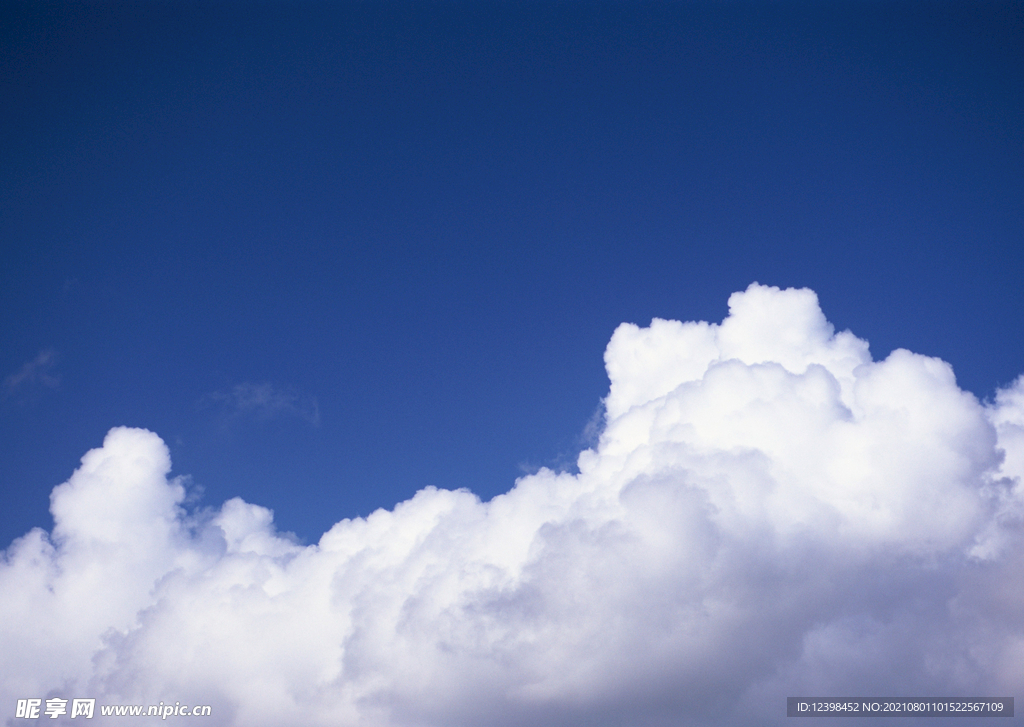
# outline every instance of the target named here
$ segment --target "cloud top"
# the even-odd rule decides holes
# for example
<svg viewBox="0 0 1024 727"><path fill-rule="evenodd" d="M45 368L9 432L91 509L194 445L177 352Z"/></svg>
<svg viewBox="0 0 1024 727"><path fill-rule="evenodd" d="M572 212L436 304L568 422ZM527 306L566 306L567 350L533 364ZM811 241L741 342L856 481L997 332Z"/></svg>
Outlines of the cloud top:
<svg viewBox="0 0 1024 727"><path fill-rule="evenodd" d="M115 428L50 499L56 525L52 535L36 529L10 546L0 569L0 692L5 704L30 696L92 696L105 703L181 702L213 705L212 725L543 725L782 724L786 695L1013 696L1024 683L1024 552L1021 535L1024 456L1024 378L984 405L958 387L948 363L900 349L874 362L865 341L831 328L811 291L754 286L729 298L730 315L720 324L655 320L646 328L624 323L613 335L604 357L611 382L604 430L596 446L580 453L578 475L541 470L485 504L469 492L427 489L392 510L338 523L314 545L300 546L275 532L270 510L235 498L212 512L188 514L163 441L146 430Z"/></svg>

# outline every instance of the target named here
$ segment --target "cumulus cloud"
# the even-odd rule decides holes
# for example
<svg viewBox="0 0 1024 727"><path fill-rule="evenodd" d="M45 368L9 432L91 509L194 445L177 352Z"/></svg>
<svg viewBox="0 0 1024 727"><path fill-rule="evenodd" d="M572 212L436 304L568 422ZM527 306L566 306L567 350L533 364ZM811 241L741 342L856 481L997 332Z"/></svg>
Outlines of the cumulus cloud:
<svg viewBox="0 0 1024 727"><path fill-rule="evenodd" d="M427 489L390 510L336 523L315 545L301 546L276 533L269 509L234 498L213 512L187 514L164 442L146 430L115 428L51 496L54 532L34 530L11 545L0 568L0 692L10 715L16 698L78 695L109 704L211 704L213 725L364 725L406 727L481 725L715 725L784 723L785 696L1013 696L1024 683L1024 492L1024 378L983 404L957 387L950 365L903 349L874 362L865 341L831 328L811 291L754 286L731 296L729 316L720 324L655 320L646 328L624 323L613 334L605 355L610 381L605 426L595 446L580 453L577 474L542 471L520 478L509 492L485 503L469 492Z"/></svg>
<svg viewBox="0 0 1024 727"><path fill-rule="evenodd" d="M301 394L293 389L284 389L276 388L268 383L247 383L237 384L228 391L219 391L205 396L206 400L220 404L223 413L229 417L249 416L261 419L269 419L283 416L300 418L315 426L319 423L319 408L315 397Z"/></svg>
<svg viewBox="0 0 1024 727"><path fill-rule="evenodd" d="M44 349L33 359L25 363L18 371L7 376L3 382L3 392L5 397L10 396L18 392L39 386L54 389L60 384L60 376L54 370L57 358L56 353L53 349Z"/></svg>

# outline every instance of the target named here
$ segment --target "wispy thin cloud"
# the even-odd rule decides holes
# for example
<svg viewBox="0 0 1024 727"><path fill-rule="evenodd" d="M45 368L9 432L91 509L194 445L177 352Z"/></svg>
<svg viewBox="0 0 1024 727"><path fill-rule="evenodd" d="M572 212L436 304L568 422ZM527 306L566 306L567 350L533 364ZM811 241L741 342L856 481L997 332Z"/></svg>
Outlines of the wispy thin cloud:
<svg viewBox="0 0 1024 727"><path fill-rule="evenodd" d="M237 385L226 391L218 391L207 395L204 400L217 403L228 416L252 417L263 420L281 417L297 417L315 426L319 424L319 409L316 397L300 393L291 387L278 388L269 383L257 383L245 382Z"/></svg>
<svg viewBox="0 0 1024 727"><path fill-rule="evenodd" d="M41 350L35 358L25 363L18 371L7 376L3 382L3 395L7 397L39 387L54 389L60 385L60 376L55 370L57 355L53 348Z"/></svg>

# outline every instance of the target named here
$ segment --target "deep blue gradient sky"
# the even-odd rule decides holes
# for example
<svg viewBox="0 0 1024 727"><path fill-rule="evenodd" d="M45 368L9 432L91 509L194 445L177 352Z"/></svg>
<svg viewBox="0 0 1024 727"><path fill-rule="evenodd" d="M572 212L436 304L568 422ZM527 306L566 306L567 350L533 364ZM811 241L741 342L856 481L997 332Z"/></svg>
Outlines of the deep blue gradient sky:
<svg viewBox="0 0 1024 727"><path fill-rule="evenodd" d="M0 468L2 545L36 525L49 528L48 494L116 424L150 428L168 441L178 474L189 474L211 507L235 495L274 509L278 525L310 543L334 522L403 500L424 486L468 487L486 500L538 466L571 467L608 388L601 355L616 324L662 318L722 320L729 294L752 283L812 287L831 322L869 340L876 359L900 346L952 362L961 385L983 398L1024 371L1024 8L1020 3L878 3L434 4L3 4L0 11Z"/></svg>

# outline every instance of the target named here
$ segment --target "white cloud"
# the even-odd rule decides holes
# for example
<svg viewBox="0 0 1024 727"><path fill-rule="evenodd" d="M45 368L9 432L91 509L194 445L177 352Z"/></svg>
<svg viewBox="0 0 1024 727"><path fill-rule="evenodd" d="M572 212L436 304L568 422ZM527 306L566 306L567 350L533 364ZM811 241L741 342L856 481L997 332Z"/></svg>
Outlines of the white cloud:
<svg viewBox="0 0 1024 727"><path fill-rule="evenodd" d="M1024 378L984 405L958 388L948 363L901 350L872 362L866 343L827 324L813 292L753 286L730 299L730 316L720 324L655 321L647 329L624 323L614 334L605 356L611 382L605 428L596 446L580 454L578 475L540 470L486 504L467 491L424 490L392 510L338 523L314 545L303 547L275 533L270 510L234 498L206 517L187 517L164 443L150 431L116 428L53 495L54 533L33 531L12 545L0 570L0 701L11 711L16 698L94 696L99 702L212 704L211 725L679 725L782 724L787 696L1014 696L1024 685L1024 551L1021 478L1024 461Z"/></svg>

